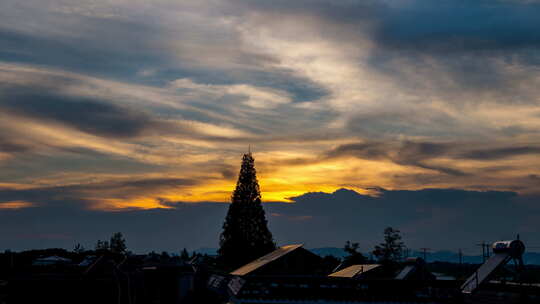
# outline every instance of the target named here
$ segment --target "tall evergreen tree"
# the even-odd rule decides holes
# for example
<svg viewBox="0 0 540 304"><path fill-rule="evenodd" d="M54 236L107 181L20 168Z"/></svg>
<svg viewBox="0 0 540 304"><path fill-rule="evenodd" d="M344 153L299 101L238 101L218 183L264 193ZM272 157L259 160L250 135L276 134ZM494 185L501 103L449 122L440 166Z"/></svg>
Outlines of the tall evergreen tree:
<svg viewBox="0 0 540 304"><path fill-rule="evenodd" d="M229 207L228 212L223 227L223 231L220 238L220 244L219 255L222 261L227 265L231 267L238 267L243 265L270 252L276 248L272 235L268 228L264 210L261 203L261 198L259 186L256 176L256 171L254 165L254 159L249 152L242 157L242 163L236 187L232 195L232 202Z"/></svg>

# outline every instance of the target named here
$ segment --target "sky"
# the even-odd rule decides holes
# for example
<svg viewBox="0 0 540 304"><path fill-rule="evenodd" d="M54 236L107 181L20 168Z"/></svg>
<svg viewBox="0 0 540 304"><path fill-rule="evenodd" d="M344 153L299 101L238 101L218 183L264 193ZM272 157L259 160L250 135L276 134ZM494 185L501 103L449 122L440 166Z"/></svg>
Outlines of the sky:
<svg viewBox="0 0 540 304"><path fill-rule="evenodd" d="M97 238L104 238L118 230L125 231L137 250L215 247L226 208L237 177L242 154L250 148L256 160L258 176L270 223L278 242L301 241L315 246L338 245L356 236L363 246L374 243L387 222L407 232L412 246L447 248L521 233L540 246L540 157L540 2L521 0L340 0L255 1L251 0L25 0L0 1L0 216L0 248L70 247L79 240L90 248ZM371 210L380 220L363 226L349 217ZM380 203L382 209L372 210L366 205L369 197ZM434 231L453 234L447 245ZM470 227L469 233L459 235L455 226ZM198 229L205 235L191 236Z"/></svg>

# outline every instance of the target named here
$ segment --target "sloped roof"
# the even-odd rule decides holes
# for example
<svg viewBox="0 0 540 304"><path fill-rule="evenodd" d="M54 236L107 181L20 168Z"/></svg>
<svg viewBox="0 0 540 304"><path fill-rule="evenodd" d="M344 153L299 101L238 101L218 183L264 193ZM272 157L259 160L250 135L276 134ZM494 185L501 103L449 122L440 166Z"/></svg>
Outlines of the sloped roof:
<svg viewBox="0 0 540 304"><path fill-rule="evenodd" d="M66 264L73 262L71 261L73 260L57 256L51 256L47 257L43 257L35 259L32 263L34 265L47 265Z"/></svg>
<svg viewBox="0 0 540 304"><path fill-rule="evenodd" d="M71 262L71 260L70 259L57 256L47 256L49 257L44 257L36 259L36 261L43 261L58 262L56 261L63 262Z"/></svg>
<svg viewBox="0 0 540 304"><path fill-rule="evenodd" d="M416 265L406 265L395 278L397 280L403 280L407 278L410 275L417 269Z"/></svg>
<svg viewBox="0 0 540 304"><path fill-rule="evenodd" d="M337 277L352 278L358 275L359 274L364 273L379 267L382 265L378 264L359 264L357 265L353 265L333 273L328 276L333 277Z"/></svg>
<svg viewBox="0 0 540 304"><path fill-rule="evenodd" d="M269 263L278 259L303 246L303 244L295 244L283 246L266 255L255 260L245 265L230 273L230 274L235 275L241 276L246 275L252 272Z"/></svg>

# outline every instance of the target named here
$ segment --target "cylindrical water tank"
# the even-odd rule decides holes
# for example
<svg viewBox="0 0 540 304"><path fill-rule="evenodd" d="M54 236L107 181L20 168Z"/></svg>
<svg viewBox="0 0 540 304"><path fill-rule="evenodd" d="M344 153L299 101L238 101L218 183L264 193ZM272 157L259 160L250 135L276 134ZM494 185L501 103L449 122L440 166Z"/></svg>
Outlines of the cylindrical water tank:
<svg viewBox="0 0 540 304"><path fill-rule="evenodd" d="M515 258L522 256L525 250L525 246L523 242L519 240L509 240L505 241L498 241L494 243L493 242L492 248L494 253L507 253L511 256Z"/></svg>

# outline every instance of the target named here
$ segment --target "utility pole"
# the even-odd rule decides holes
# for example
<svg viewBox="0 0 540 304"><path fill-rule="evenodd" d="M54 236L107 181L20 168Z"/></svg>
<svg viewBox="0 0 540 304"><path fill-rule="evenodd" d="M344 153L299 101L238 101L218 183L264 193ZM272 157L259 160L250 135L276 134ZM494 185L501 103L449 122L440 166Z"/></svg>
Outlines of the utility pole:
<svg viewBox="0 0 540 304"><path fill-rule="evenodd" d="M490 244L489 244L484 241L482 241L482 243L476 245L482 247L482 258L483 264L490 256Z"/></svg>
<svg viewBox="0 0 540 304"><path fill-rule="evenodd" d="M423 258L426 263L427 263L427 254L429 250L432 250L429 248L419 248L422 250L423 254Z"/></svg>
<svg viewBox="0 0 540 304"><path fill-rule="evenodd" d="M8 264L9 262L9 267L10 271L14 269L14 264L15 266L14 259L14 255L12 251L8 249L6 250L5 251L5 255L8 255L8 260L9 258Z"/></svg>
<svg viewBox="0 0 540 304"><path fill-rule="evenodd" d="M463 269L462 263L463 265L463 253L461 248L460 247L458 251L459 259L459 268L458 273L460 278L461 278Z"/></svg>
<svg viewBox="0 0 540 304"><path fill-rule="evenodd" d="M482 246L482 263L486 262L485 261L485 248L484 244L485 245L483 241L482 243L477 245Z"/></svg>

